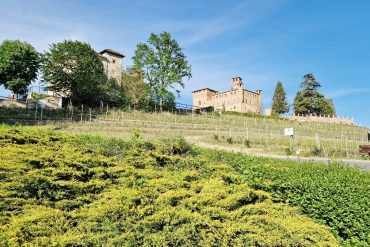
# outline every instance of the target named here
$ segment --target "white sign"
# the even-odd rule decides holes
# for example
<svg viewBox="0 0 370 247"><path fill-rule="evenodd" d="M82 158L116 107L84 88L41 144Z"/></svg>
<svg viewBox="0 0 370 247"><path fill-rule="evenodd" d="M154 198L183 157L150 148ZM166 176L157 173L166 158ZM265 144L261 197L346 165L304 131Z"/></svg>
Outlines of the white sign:
<svg viewBox="0 0 370 247"><path fill-rule="evenodd" d="M294 134L294 129L292 128L285 128L284 131L284 136L293 136Z"/></svg>

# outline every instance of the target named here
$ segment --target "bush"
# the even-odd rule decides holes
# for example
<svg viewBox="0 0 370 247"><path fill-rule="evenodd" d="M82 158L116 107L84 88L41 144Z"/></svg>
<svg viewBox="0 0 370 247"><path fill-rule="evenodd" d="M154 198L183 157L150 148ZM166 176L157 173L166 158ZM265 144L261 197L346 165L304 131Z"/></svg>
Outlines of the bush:
<svg viewBox="0 0 370 247"><path fill-rule="evenodd" d="M0 188L0 246L152 246L159 245L176 246L307 246L311 245L338 246L337 242L328 229L300 213L298 209L283 203L273 203L270 193L255 189L244 183L242 177L224 162L215 162L196 152L183 138L177 137L158 140L149 144L137 138L135 143L124 144L119 141L94 137L61 135L51 132L32 131L26 128L11 128L2 126L0 130L1 139ZM27 141L22 144L11 142L13 136ZM51 137L58 136L59 140L43 142ZM108 152L110 144L114 151ZM29 143L31 139L38 142Z"/></svg>
<svg viewBox="0 0 370 247"><path fill-rule="evenodd" d="M244 140L244 145L248 148L252 147L251 146L250 143L251 142L247 139Z"/></svg>
<svg viewBox="0 0 370 247"><path fill-rule="evenodd" d="M226 138L227 143L229 144L233 144L233 138L231 137L227 137L229 138Z"/></svg>
<svg viewBox="0 0 370 247"><path fill-rule="evenodd" d="M320 147L316 146L314 146L314 147L310 152L310 154L316 156L320 156L322 152L322 149Z"/></svg>
<svg viewBox="0 0 370 247"><path fill-rule="evenodd" d="M294 150L293 149L289 147L290 148L286 148L285 151L286 155L289 156L293 154L294 152Z"/></svg>
<svg viewBox="0 0 370 247"><path fill-rule="evenodd" d="M328 165L309 163L302 163L261 158L257 158L220 152L210 152L207 157L215 161L229 163L238 171L243 174L247 183L254 189L260 189L271 193L275 202L287 202L292 205L300 207L303 212L316 220L329 226L337 237L342 239L344 245L353 246L370 246L370 209L368 206L370 199L369 187L370 189L370 172L337 164Z"/></svg>

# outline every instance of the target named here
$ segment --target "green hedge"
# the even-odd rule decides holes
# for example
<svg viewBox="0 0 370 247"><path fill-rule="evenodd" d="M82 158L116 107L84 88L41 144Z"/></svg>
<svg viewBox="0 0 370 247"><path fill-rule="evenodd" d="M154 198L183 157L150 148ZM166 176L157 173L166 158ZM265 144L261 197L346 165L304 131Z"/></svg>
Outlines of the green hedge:
<svg viewBox="0 0 370 247"><path fill-rule="evenodd" d="M232 154L224 152L208 152L208 158L218 162L226 162L234 167L240 173L242 173L247 184L253 188L271 193L273 202L285 202L295 206L299 206L303 212L321 223L328 225L336 236L343 240L343 245L354 246L370 246L370 172L338 164L327 165L310 163L302 163L262 158L258 158L250 157L239 154Z"/></svg>

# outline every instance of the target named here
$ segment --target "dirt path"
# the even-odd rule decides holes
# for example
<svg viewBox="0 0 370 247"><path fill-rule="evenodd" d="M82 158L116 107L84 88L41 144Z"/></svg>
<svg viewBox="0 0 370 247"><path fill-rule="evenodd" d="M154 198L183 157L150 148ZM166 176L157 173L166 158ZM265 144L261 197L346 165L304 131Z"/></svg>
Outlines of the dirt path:
<svg viewBox="0 0 370 247"><path fill-rule="evenodd" d="M365 169L370 170L370 160L364 160L342 159L331 159L323 157L304 157L290 156L273 154L269 154L261 153L261 150L255 149L235 147L228 147L220 145L207 143L200 140L202 138L199 136L187 136L186 140L200 147L205 148L225 151L237 153L242 153L248 155L252 155L257 157L261 157L279 159L290 160L302 162L317 162L327 164L335 162L340 162L353 167L359 167Z"/></svg>

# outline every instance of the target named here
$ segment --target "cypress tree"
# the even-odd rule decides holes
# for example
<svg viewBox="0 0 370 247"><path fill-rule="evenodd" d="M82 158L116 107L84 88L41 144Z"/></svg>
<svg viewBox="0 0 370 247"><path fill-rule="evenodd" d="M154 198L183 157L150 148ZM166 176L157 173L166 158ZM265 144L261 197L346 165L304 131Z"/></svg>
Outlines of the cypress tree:
<svg viewBox="0 0 370 247"><path fill-rule="evenodd" d="M272 112L278 114L280 114L285 113L289 111L289 105L288 105L286 93L284 89L281 81L278 81L275 90L274 95L272 101Z"/></svg>

